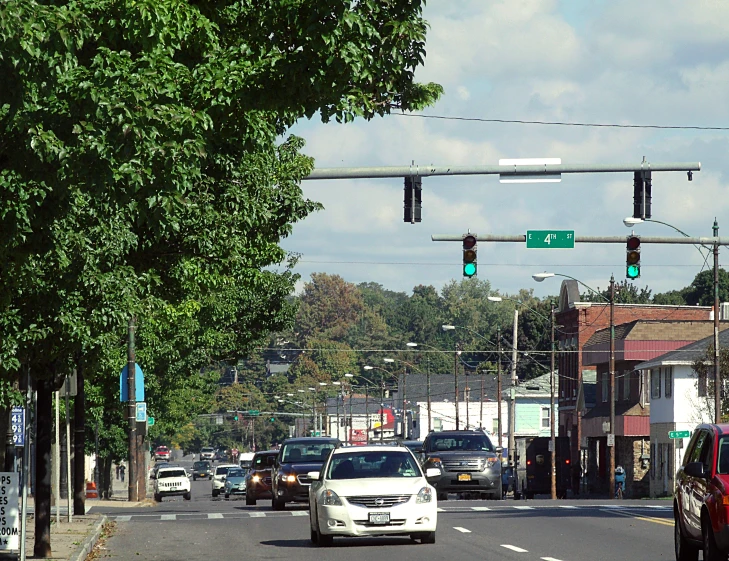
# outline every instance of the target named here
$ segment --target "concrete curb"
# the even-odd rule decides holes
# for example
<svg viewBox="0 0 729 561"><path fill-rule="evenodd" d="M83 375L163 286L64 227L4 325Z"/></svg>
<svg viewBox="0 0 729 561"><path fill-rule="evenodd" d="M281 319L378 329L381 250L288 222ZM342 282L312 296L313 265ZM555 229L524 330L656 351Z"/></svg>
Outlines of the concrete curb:
<svg viewBox="0 0 729 561"><path fill-rule="evenodd" d="M93 529L92 534L88 536L77 550L69 559L69 561L84 561L89 554L100 537L104 525L108 519L106 515L102 515L102 517L98 520Z"/></svg>

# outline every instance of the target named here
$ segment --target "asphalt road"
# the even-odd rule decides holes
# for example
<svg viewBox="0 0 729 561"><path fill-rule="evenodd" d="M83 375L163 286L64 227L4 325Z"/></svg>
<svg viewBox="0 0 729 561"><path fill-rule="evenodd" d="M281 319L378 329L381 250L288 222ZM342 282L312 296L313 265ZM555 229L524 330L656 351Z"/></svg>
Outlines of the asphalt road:
<svg viewBox="0 0 729 561"><path fill-rule="evenodd" d="M400 561L454 560L595 561L620 559L650 561L673 559L673 525L670 501L594 501L584 500L562 501L537 500L531 501L442 501L440 507L436 545L424 545L402 538L336 538L332 548L320 549L309 542L308 511L305 506L289 505L285 512L272 512L269 500L260 501L256 507L246 506L244 498L212 498L210 481L194 481L192 485L192 501L169 497L155 507L134 509L124 508L103 510L118 523L115 534L106 544L108 556L121 560L142 560L233 559L260 560L289 558L295 560L340 559L344 550L348 561L396 558Z"/></svg>

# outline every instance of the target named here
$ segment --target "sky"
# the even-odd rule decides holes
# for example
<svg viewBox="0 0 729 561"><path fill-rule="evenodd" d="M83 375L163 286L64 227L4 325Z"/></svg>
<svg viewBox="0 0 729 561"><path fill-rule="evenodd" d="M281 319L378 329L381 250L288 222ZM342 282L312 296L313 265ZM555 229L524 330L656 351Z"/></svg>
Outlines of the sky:
<svg viewBox="0 0 729 561"><path fill-rule="evenodd" d="M423 14L429 25L425 65L416 71L416 82L438 82L446 90L440 101L415 116L398 114L346 124L302 120L290 132L306 139L305 153L315 158L315 168L427 165L453 166L496 165L501 158L561 158L563 164L623 164L681 162L701 162L701 168L689 183L686 172L653 172L652 217L694 236L711 236L715 216L722 235L729 236L729 131L518 124L423 118L431 116L580 123L729 128L729 2L718 0L429 0ZM391 290L410 293L416 285L433 285L438 289L461 277L462 244L430 241L433 234L522 234L535 229L574 230L576 235L614 236L631 234L622 221L633 212L633 173L563 174L561 183L500 184L496 175L423 177L422 223L403 223L403 179L303 181L304 196L322 203L325 209L299 222L281 246L302 256L295 270L302 276L298 289L316 272L334 273L353 283L376 282ZM571 276L596 289L605 289L613 273L617 282L625 279L625 246L621 244L576 244L574 249L527 249L523 243L478 243L478 278L489 281L494 289L510 295L525 287L538 296L559 294L559 277L536 283L530 275L545 271ZM640 278L633 283L654 293L683 288L704 268L712 267L692 245L642 245ZM674 229L656 222L633 226L634 233L649 236L680 236ZM729 265L726 248L720 252L720 266Z"/></svg>

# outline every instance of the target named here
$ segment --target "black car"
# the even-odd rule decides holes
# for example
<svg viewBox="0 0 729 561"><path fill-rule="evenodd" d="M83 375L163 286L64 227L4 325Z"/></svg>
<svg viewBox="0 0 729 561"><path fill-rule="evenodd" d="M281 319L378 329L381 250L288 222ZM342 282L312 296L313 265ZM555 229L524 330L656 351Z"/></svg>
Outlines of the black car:
<svg viewBox="0 0 729 561"><path fill-rule="evenodd" d="M203 478L208 479L212 477L212 467L210 461L197 461L193 463L193 468L192 472L193 476L193 480L196 480L198 478Z"/></svg>
<svg viewBox="0 0 729 561"><path fill-rule="evenodd" d="M494 447L488 436L483 431L461 430L430 432L423 443L424 460L422 469L435 468L441 469L441 475L436 478L428 478L429 483L436 488L438 500L446 500L449 492L458 493L463 492L479 494L482 498L501 499L502 495L501 478L501 447Z"/></svg>
<svg viewBox="0 0 729 561"><path fill-rule="evenodd" d="M318 437L290 438L284 441L274 464L272 482L272 510L284 510L286 502L308 502L308 494L311 481L307 474L314 471L319 471L328 458L332 450L341 446L341 442L338 438Z"/></svg>

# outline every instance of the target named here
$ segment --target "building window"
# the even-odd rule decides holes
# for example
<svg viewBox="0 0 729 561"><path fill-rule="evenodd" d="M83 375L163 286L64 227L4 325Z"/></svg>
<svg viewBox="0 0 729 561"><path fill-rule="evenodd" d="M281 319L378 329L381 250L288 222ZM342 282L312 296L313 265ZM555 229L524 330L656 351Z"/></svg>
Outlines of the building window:
<svg viewBox="0 0 729 561"><path fill-rule="evenodd" d="M550 409L547 407L543 407L541 410L541 427L544 428L549 428L550 426Z"/></svg>
<svg viewBox="0 0 729 561"><path fill-rule="evenodd" d="M664 385L664 394L666 398L672 398L672 367L667 367L663 369L665 378Z"/></svg>
<svg viewBox="0 0 729 561"><path fill-rule="evenodd" d="M631 386L630 382L631 380L630 371L623 371L623 401L630 401Z"/></svg>
<svg viewBox="0 0 729 561"><path fill-rule="evenodd" d="M443 430L442 427L442 419L440 418L434 418L433 421L433 430L435 431L439 431Z"/></svg>
<svg viewBox="0 0 729 561"><path fill-rule="evenodd" d="M651 369L650 372L651 398L652 399L659 399L661 396L661 373L660 369Z"/></svg>
<svg viewBox="0 0 729 561"><path fill-rule="evenodd" d="M498 418L493 418L492 421L492 434L497 436L499 440L499 443L501 440L501 435L499 435L498 426ZM500 446L500 443L496 445Z"/></svg>
<svg viewBox="0 0 729 561"><path fill-rule="evenodd" d="M708 392L707 389L707 379L706 372L705 370L699 374L698 381L698 397L706 397Z"/></svg>
<svg viewBox="0 0 729 561"><path fill-rule="evenodd" d="M602 402L607 402L608 400L608 373L603 373L601 379L601 386Z"/></svg>

